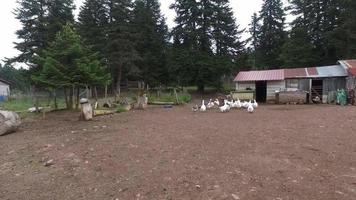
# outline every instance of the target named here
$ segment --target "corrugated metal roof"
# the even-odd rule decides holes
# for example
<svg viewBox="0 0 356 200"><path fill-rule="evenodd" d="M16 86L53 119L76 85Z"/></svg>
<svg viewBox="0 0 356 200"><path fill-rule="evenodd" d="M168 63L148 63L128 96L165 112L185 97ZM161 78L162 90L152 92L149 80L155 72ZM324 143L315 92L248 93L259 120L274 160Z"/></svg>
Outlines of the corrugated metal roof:
<svg viewBox="0 0 356 200"><path fill-rule="evenodd" d="M355 76L356 76L356 60L342 60L338 62L345 67L348 71L350 75Z"/></svg>
<svg viewBox="0 0 356 200"><path fill-rule="evenodd" d="M284 70L282 69L278 70L270 70L252 71L248 71L240 72L237 76L234 81L240 81L238 82L249 81L265 81L280 80L284 80Z"/></svg>
<svg viewBox="0 0 356 200"><path fill-rule="evenodd" d="M338 77L345 77L349 75L346 69L340 65L335 65L331 66L318 67L306 68L301 68L287 69L273 70L251 71L240 72L234 80L239 82L246 81L263 81L280 80L298 78L315 78Z"/></svg>
<svg viewBox="0 0 356 200"><path fill-rule="evenodd" d="M348 76L348 74L347 70L342 67L343 66L337 65L332 65L334 66L317 67L317 71L318 73L317 77L344 77Z"/></svg>
<svg viewBox="0 0 356 200"><path fill-rule="evenodd" d="M287 78L303 77L307 76L307 72L306 68L298 68L294 69L285 69L285 78L289 79Z"/></svg>

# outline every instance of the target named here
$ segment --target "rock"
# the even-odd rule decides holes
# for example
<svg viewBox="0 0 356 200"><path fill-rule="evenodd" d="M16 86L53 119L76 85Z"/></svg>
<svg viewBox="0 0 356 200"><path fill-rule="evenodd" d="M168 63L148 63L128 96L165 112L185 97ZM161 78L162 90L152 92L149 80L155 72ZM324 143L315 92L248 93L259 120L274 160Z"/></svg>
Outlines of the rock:
<svg viewBox="0 0 356 200"><path fill-rule="evenodd" d="M54 160L52 159L49 160L44 163L44 166L48 167L49 166L53 165L54 164Z"/></svg>
<svg viewBox="0 0 356 200"><path fill-rule="evenodd" d="M0 136L11 133L15 132L19 127L21 124L21 120L18 114L14 112L10 111L6 111L0 110Z"/></svg>
<svg viewBox="0 0 356 200"><path fill-rule="evenodd" d="M238 200L240 200L240 197L234 194L232 194L233 199Z"/></svg>

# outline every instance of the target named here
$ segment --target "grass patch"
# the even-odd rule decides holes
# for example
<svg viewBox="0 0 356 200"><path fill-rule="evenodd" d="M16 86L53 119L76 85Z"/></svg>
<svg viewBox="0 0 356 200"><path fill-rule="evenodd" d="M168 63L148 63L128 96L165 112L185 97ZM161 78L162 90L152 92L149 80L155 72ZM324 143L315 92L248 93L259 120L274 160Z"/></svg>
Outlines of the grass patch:
<svg viewBox="0 0 356 200"><path fill-rule="evenodd" d="M116 108L116 112L119 113L127 112L127 108L126 108L122 105L118 105Z"/></svg>
<svg viewBox="0 0 356 200"><path fill-rule="evenodd" d="M0 107L5 110L8 110L20 113L24 113L28 111L29 108L34 107L35 103L35 101L31 98L27 97L29 98L9 99L8 101L0 102ZM39 107L49 107L54 108L54 101L47 98L40 98L38 101ZM58 110L66 107L64 99L57 99Z"/></svg>
<svg viewBox="0 0 356 200"><path fill-rule="evenodd" d="M177 104L185 104L190 102L192 98L190 94L189 93L181 92L182 93L177 93L178 97L178 103L176 96L172 93L161 93L160 96L154 95L152 95L152 94L148 96L148 101L149 103L160 102L173 102Z"/></svg>

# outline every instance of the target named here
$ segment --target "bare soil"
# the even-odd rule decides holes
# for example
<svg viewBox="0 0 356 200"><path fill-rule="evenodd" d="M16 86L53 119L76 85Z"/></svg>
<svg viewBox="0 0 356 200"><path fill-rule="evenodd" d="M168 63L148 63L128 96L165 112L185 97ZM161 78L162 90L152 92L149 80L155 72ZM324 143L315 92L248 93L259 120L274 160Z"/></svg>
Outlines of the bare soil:
<svg viewBox="0 0 356 200"><path fill-rule="evenodd" d="M356 107L294 105L274 106L260 106L252 115L240 109L223 114L215 110L204 113L191 113L191 105L168 109L156 107L143 111L133 111L126 113L99 117L91 122L78 122L78 114L64 111L48 114L46 119L27 119L20 130L16 133L0 137L0 200L49 200L54 199L63 200L72 199L101 200L130 199L165 200L236 199L247 200L352 200L356 198Z"/></svg>

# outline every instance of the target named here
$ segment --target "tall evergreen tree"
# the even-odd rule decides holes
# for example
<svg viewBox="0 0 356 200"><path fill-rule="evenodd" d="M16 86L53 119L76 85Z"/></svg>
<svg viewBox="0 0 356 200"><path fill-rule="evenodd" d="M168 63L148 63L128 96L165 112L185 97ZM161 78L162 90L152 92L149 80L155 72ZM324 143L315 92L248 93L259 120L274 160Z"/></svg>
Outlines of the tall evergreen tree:
<svg viewBox="0 0 356 200"><path fill-rule="evenodd" d="M121 91L121 85L123 74L132 72L135 68L135 62L137 61L138 57L137 51L135 50L135 46L134 27L132 22L133 18L133 4L131 0L108 0L109 14L108 36L108 40L106 56L114 79L116 84L116 91L119 95Z"/></svg>
<svg viewBox="0 0 356 200"><path fill-rule="evenodd" d="M109 21L107 0L86 0L83 5L80 9L80 12L78 18L78 31L80 35L84 41L86 45L90 46L95 52L99 52L101 58L105 58L105 48L107 44L108 40L106 35Z"/></svg>
<svg viewBox="0 0 356 200"><path fill-rule="evenodd" d="M242 51L242 45L239 39L239 34L238 27L235 23L232 11L228 4L227 0L220 1L214 0L203 0L199 1L191 0L178 0L170 7L176 10L177 16L175 20L177 25L173 30L172 34L174 38L173 52L180 53L176 57L173 69L179 69L183 76L187 74L190 79L190 84L196 84L199 90L203 91L206 85L219 86L222 75L229 73L233 65L233 61L236 61L238 53ZM188 81L188 77L181 77L180 80Z"/></svg>
<svg viewBox="0 0 356 200"><path fill-rule="evenodd" d="M288 38L283 46L281 56L280 54L280 59L283 63L284 68L285 67L307 67L316 66L319 60L318 56L315 53L314 47L310 41L310 37L304 27L293 27Z"/></svg>
<svg viewBox="0 0 356 200"><path fill-rule="evenodd" d="M215 0L214 7L213 6L214 11L213 15L212 26L213 39L215 46L216 55L221 56L226 56L233 59L236 59L236 56L239 55L244 48L243 43L239 40L241 40L241 35L243 31L238 31L239 26L236 24L236 20L232 9L229 5L229 0Z"/></svg>
<svg viewBox="0 0 356 200"><path fill-rule="evenodd" d="M21 22L22 28L16 32L18 38L21 42L15 43L15 48L21 52L20 56L10 59L9 58L9 62L23 62L27 64L32 64L33 59L33 55L38 54L45 48L47 43L46 39L47 35L46 32L47 4L47 0L18 0L17 2L19 6L15 11L16 18Z"/></svg>
<svg viewBox="0 0 356 200"><path fill-rule="evenodd" d="M261 12L260 11L260 16L262 23L260 35L260 42L258 51L261 53L260 62L263 67L271 68L275 68L280 67L282 63L279 59L279 56L282 50L282 47L285 41L286 34L284 30L285 26L285 15L282 2L281 0L264 0L264 4L263 4Z"/></svg>
<svg viewBox="0 0 356 200"><path fill-rule="evenodd" d="M252 69L256 69L259 65L260 66L259 62L260 54L259 50L260 42L261 27L259 17L257 13L254 13L251 19L251 23L249 25L249 32L251 36L247 41L249 42L251 46L249 49L249 63L252 68Z"/></svg>
<svg viewBox="0 0 356 200"><path fill-rule="evenodd" d="M338 29L342 23L342 5L340 0L290 0L291 6L292 14L296 15L297 17L293 23L292 22L293 27L300 27L305 29L310 37L310 41L314 47L313 55L310 55L311 58L317 56L318 56L318 65L330 64L334 64L339 56L337 51L338 46L334 39Z"/></svg>
<svg viewBox="0 0 356 200"><path fill-rule="evenodd" d="M23 62L33 67L37 66L34 59L34 56L41 55L42 51L53 41L57 32L60 31L61 27L68 22L73 22L74 20L72 12L74 9L74 5L72 0L18 0L19 7L15 10L16 18L21 22L22 28L16 32L16 33L21 42L15 43L15 48L21 52L20 56L7 60L10 62Z"/></svg>
<svg viewBox="0 0 356 200"><path fill-rule="evenodd" d="M136 37L136 49L141 59L136 62L139 72L139 78L143 80L145 83L153 86L163 82L167 84L167 57L168 28L166 24L165 19L161 13L160 9L160 5L158 0L136 0L135 5L134 12L134 16L133 23L135 27Z"/></svg>
<svg viewBox="0 0 356 200"><path fill-rule="evenodd" d="M40 71L32 76L32 78L36 83L44 86L50 89L56 90L57 89L64 89L65 93L65 98L68 109L72 109L74 101L73 97L76 90L76 106L78 109L79 95L79 89L89 86L107 85L110 80L110 75L105 73L104 68L97 59L95 54L91 53L89 49L84 46L79 36L76 32L72 25L68 24L63 27L63 30L56 34L56 38L44 52L43 57L38 58L42 63L43 67Z"/></svg>
<svg viewBox="0 0 356 200"><path fill-rule="evenodd" d="M47 22L47 33L48 37L47 39L48 43L50 43L55 40L56 35L62 28L65 24L69 23L73 24L74 22L74 17L73 12L75 8L74 3L73 5L73 0L47 0L48 7Z"/></svg>

